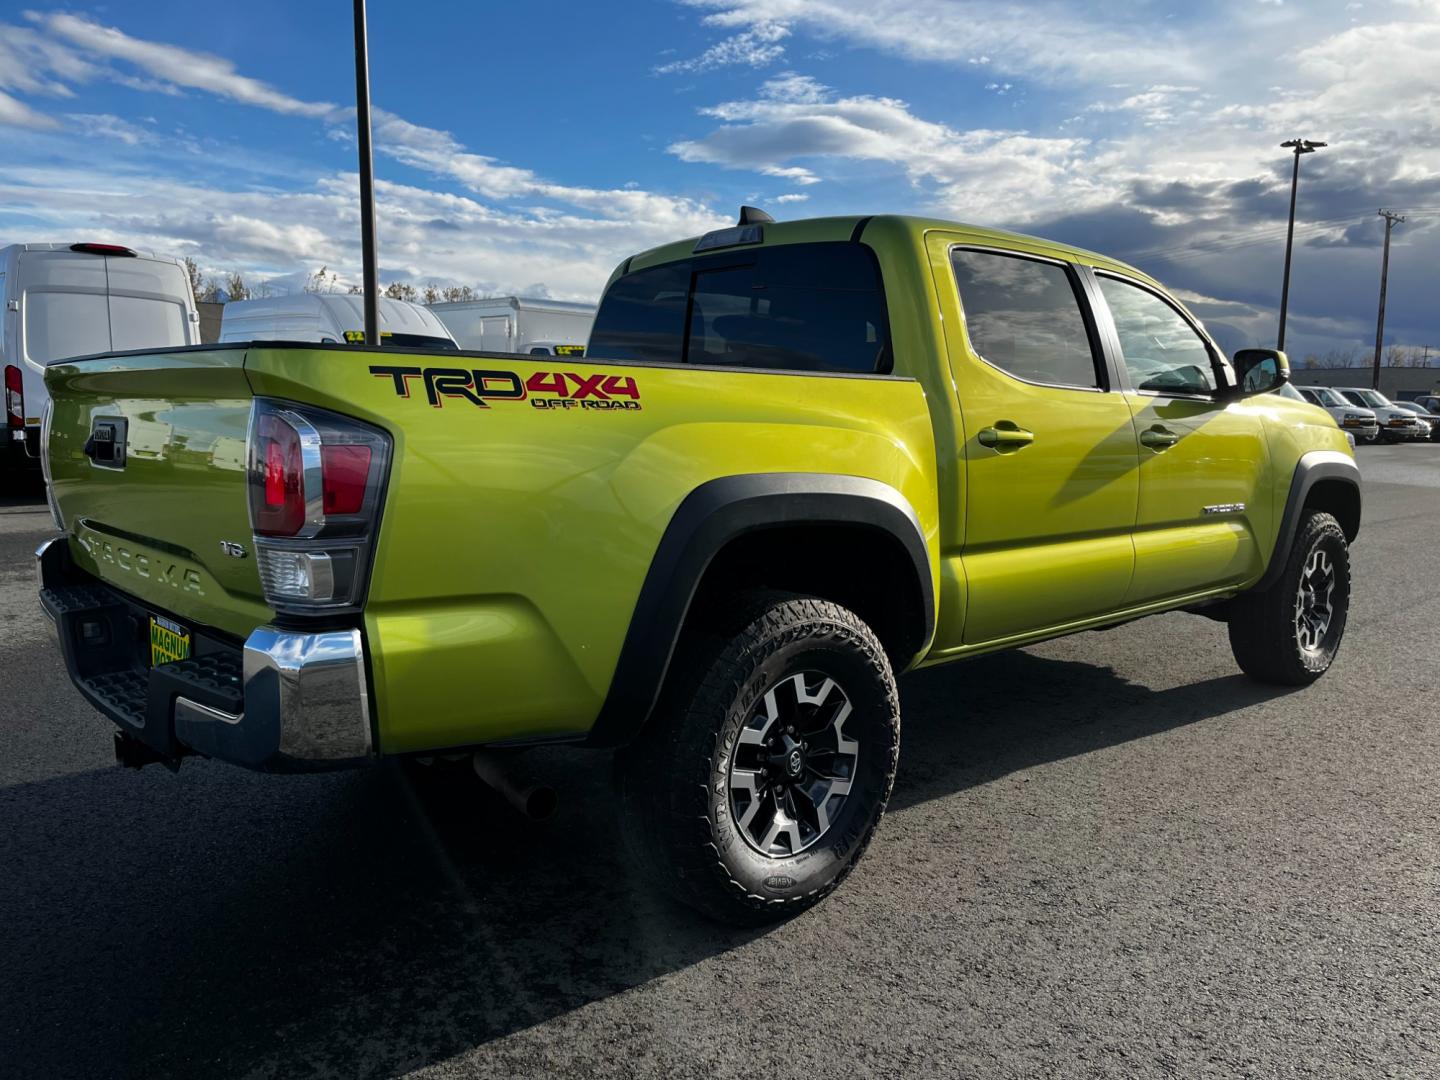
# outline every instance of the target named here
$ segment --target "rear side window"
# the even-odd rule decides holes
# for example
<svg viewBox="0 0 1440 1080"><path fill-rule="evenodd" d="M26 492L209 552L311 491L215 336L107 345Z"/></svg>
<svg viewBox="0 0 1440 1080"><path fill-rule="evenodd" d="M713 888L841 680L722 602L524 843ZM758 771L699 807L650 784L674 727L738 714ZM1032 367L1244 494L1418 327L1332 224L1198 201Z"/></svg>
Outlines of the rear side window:
<svg viewBox="0 0 1440 1080"><path fill-rule="evenodd" d="M615 282L606 293L598 310L588 349L590 356L622 360L674 363L682 360L687 301L691 275L688 261L650 268L626 275Z"/></svg>
<svg viewBox="0 0 1440 1080"><path fill-rule="evenodd" d="M985 361L1020 379L1034 383L1091 389L1100 387L1094 353L1070 272L1063 265L999 253L958 249L951 254L971 348Z"/></svg>
<svg viewBox="0 0 1440 1080"><path fill-rule="evenodd" d="M627 274L613 285L600 305L587 356L777 369L868 373L888 371L892 365L888 321L878 266L869 250L855 243L794 244L736 252L731 251Z"/></svg>

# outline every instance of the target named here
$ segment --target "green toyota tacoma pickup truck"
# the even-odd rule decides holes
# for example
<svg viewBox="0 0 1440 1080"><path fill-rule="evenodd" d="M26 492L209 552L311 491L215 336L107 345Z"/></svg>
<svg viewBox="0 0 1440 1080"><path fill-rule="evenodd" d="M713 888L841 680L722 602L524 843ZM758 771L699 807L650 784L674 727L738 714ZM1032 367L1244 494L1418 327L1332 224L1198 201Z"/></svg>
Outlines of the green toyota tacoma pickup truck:
<svg viewBox="0 0 1440 1080"><path fill-rule="evenodd" d="M938 221L889 216L775 222L747 208L737 226L632 256L611 276L583 359L264 343L109 355L51 365L46 467L59 536L38 551L41 597L78 690L118 725L117 754L130 765L200 755L263 770L329 769L394 756L499 754L550 741L612 749L628 837L646 869L680 898L719 918L753 923L806 908L832 890L859 859L884 811L899 757L897 673L1181 608L1224 621L1240 668L1264 682L1303 686L1330 666L1345 628L1361 488L1347 439L1322 409L1269 392L1289 379L1282 353L1248 349L1227 360L1196 319L1155 281L1115 260L1041 240Z"/></svg>

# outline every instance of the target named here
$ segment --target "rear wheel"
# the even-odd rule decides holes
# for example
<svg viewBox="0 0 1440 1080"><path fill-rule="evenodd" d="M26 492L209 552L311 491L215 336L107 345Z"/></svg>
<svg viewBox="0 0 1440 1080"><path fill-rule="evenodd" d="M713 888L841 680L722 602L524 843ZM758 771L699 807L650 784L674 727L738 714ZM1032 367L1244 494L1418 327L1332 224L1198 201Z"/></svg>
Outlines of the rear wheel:
<svg viewBox="0 0 1440 1080"><path fill-rule="evenodd" d="M1337 520L1329 513L1309 512L1303 520L1279 580L1266 591L1245 594L1235 600L1229 619L1229 637L1235 658L1246 674L1259 681L1280 685L1305 686L1323 675L1335 658L1346 627L1350 589L1350 565L1347 539Z"/></svg>
<svg viewBox="0 0 1440 1080"><path fill-rule="evenodd" d="M649 728L616 758L622 805L632 849L648 875L677 898L724 922L754 925L789 915L815 904L837 886L862 856L888 800L899 755L899 697L885 651L868 626L849 610L822 600L780 592L748 595L718 632L689 640Z"/></svg>

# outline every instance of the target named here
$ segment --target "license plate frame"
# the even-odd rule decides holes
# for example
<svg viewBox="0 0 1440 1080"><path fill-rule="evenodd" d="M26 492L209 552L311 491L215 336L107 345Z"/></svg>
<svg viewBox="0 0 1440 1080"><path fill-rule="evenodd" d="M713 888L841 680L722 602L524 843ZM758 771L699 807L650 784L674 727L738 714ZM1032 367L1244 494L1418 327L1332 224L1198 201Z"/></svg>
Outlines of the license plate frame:
<svg viewBox="0 0 1440 1080"><path fill-rule="evenodd" d="M193 651L193 634L191 630L166 617L152 613L149 616L149 667L155 667L189 658Z"/></svg>

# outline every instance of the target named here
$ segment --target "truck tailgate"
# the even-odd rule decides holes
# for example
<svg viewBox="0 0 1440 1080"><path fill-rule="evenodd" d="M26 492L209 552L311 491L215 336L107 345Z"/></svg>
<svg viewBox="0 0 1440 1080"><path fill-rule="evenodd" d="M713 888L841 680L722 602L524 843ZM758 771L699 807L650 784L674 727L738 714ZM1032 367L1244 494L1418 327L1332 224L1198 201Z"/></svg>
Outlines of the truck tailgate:
<svg viewBox="0 0 1440 1080"><path fill-rule="evenodd" d="M252 396L244 372L245 348L219 349L119 355L52 365L45 376L54 401L49 444L53 495L70 537L71 556L80 568L162 612L242 638L272 615L263 598L254 558L247 557L251 542L246 480L246 437ZM125 452L108 461L104 435L117 433Z"/></svg>

